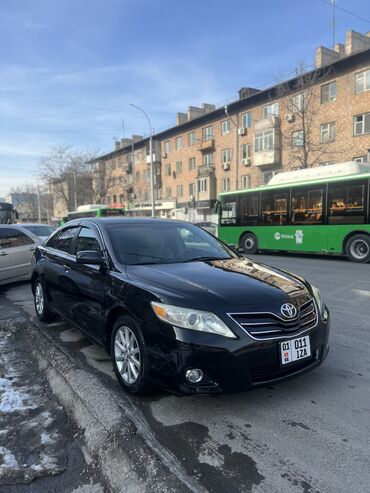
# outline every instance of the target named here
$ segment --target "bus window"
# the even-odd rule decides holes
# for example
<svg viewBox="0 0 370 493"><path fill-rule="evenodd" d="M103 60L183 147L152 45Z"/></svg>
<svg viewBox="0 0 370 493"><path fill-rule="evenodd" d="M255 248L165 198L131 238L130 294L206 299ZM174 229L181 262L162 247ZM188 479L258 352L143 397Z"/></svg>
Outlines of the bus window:
<svg viewBox="0 0 370 493"><path fill-rule="evenodd" d="M292 190L292 224L298 224L302 225L307 224L322 224L323 220L323 189L316 189L304 189Z"/></svg>
<svg viewBox="0 0 370 493"><path fill-rule="evenodd" d="M328 188L328 224L363 224L365 221L365 209L364 205L365 189L365 185L364 181L359 183L335 184L330 184Z"/></svg>
<svg viewBox="0 0 370 493"><path fill-rule="evenodd" d="M258 225L259 221L259 193L247 193L239 197L238 212L238 225Z"/></svg>
<svg viewBox="0 0 370 493"><path fill-rule="evenodd" d="M273 192L269 191L267 192L262 192L261 197L261 213L262 225L285 225L287 222L287 206L288 196L287 192Z"/></svg>
<svg viewBox="0 0 370 493"><path fill-rule="evenodd" d="M237 199L237 195L226 195L221 198L221 222L220 220L221 225L236 225L236 213Z"/></svg>

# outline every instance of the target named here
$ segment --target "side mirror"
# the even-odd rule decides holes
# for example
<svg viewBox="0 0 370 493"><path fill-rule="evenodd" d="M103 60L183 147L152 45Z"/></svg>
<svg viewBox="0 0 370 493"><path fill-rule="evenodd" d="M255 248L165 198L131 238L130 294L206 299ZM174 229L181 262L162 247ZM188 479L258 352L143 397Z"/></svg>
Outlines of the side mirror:
<svg viewBox="0 0 370 493"><path fill-rule="evenodd" d="M87 251L82 251L78 252L76 256L76 260L78 264L96 265L100 265L101 266L106 264L105 260L102 254L96 251L90 250L85 250Z"/></svg>

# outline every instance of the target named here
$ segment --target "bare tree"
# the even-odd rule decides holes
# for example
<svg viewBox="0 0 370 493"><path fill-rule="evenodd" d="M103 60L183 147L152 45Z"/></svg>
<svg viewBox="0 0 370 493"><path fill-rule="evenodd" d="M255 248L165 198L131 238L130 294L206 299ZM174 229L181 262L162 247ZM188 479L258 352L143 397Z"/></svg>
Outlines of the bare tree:
<svg viewBox="0 0 370 493"><path fill-rule="evenodd" d="M281 139L282 150L289 150L287 163L290 168L294 167L305 168L311 167L324 160L329 160L332 152L329 145L333 136L328 132L327 138L321 139L316 116L318 107L321 103L320 98L320 85L329 74L330 70L324 72L316 70L304 73L303 66L297 70L298 76L293 82L291 81L280 83L277 88L277 95L280 99L282 104L282 115L290 125L286 127L286 132L282 132Z"/></svg>
<svg viewBox="0 0 370 493"><path fill-rule="evenodd" d="M49 193L37 185L25 184L25 185L16 187L11 189L12 202L18 213L21 221L26 222L33 222L41 220L43 222L49 222L52 205L52 199Z"/></svg>

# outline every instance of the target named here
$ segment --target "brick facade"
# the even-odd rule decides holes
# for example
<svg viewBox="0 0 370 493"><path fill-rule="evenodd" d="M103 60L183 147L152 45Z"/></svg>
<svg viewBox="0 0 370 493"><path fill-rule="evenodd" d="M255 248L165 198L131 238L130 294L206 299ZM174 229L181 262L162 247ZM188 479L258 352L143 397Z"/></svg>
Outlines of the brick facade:
<svg viewBox="0 0 370 493"><path fill-rule="evenodd" d="M189 120L186 114L178 114L178 125L153 136L154 159L156 181L155 188L157 214L163 217L178 217L191 220L214 219L213 205L219 193L226 190L242 189L246 179L250 187L260 186L274 173L300 167L300 148L292 145L293 133L302 130L302 115L294 112L292 97L306 91L306 99L310 101L304 118L310 118L310 153L307 165L312 166L345 161L368 156L370 145L370 116L363 135L354 135L354 116L370 112L370 71L368 75L368 86L365 77L364 90L356 92L356 74L370 69L370 48L343 56L335 55L337 60L310 73L311 86L304 90L299 86L300 76L267 90L246 89L246 97L228 105L226 112L224 108L212 109L211 105L205 105L203 110L199 109L196 117ZM127 146L127 139L111 153L100 157L96 160L109 167L114 166L113 181L106 202L123 201L128 209L144 215L150 215L150 180L148 160L149 143L147 137ZM326 102L322 101L323 86L335 82L331 89L331 98ZM264 107L279 103L278 115L265 115ZM335 124L335 138L330 142L321 144L321 134L334 136L333 126L320 127L331 123ZM263 146L264 140L273 139L273 150L258 152L259 145ZM242 147L249 144L250 158L243 160ZM206 141L203 129L212 126L212 135ZM213 162L207 161L211 152ZM319 63L325 63L322 55ZM223 124L227 119L230 124Z"/></svg>

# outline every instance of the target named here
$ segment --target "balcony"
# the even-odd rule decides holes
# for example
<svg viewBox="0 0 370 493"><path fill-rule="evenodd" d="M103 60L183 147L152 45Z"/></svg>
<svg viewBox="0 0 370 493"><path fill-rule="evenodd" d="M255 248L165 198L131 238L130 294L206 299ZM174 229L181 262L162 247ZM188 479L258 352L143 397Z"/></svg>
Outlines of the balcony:
<svg viewBox="0 0 370 493"><path fill-rule="evenodd" d="M153 152L152 155L153 163L156 163L161 161L160 154L156 152ZM151 162L150 157L150 153L149 153L147 154L146 155L146 163L150 165Z"/></svg>
<svg viewBox="0 0 370 493"><path fill-rule="evenodd" d="M204 152L214 150L215 144L215 139L213 138L209 138L209 139L202 141L198 150L199 150L202 152Z"/></svg>
<svg viewBox="0 0 370 493"><path fill-rule="evenodd" d="M255 149L253 163L256 166L261 166L281 164L281 144L280 121L279 117L272 116L260 120L255 124L254 147Z"/></svg>
<svg viewBox="0 0 370 493"><path fill-rule="evenodd" d="M197 178L208 177L213 175L214 176L215 169L213 164L211 165L203 165L198 168L198 171Z"/></svg>

